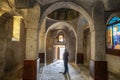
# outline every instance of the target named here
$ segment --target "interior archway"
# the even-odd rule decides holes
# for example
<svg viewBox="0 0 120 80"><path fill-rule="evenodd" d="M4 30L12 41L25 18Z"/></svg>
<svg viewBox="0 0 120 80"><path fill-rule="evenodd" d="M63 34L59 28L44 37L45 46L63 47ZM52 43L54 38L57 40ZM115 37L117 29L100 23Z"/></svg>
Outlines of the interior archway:
<svg viewBox="0 0 120 80"><path fill-rule="evenodd" d="M94 27L92 18L90 16L83 8L76 4L72 2L58 2L54 4L53 3L50 7L49 5L49 9L48 7L43 14L40 19L40 24L39 22L38 30L42 30L39 28L43 28L43 26L41 26L44 20L46 19L47 15L48 15L54 11L61 8L65 8L72 9L79 12L81 15L85 17L88 22L89 27L92 26L92 29ZM75 48L77 49L77 47ZM61 7L61 5L62 5L62 6ZM76 50L76 51L77 51L78 50ZM45 53L46 53L46 52L45 51Z"/></svg>
<svg viewBox="0 0 120 80"><path fill-rule="evenodd" d="M53 24L47 29L45 36L45 38L44 42L45 48L44 49L46 54L46 61L47 59L52 59L52 60L53 61L55 59L55 52L54 47L56 49L61 47L62 49L63 47L68 49L70 55L69 58L70 56L70 61L75 62L75 57L76 53L77 49L76 51L77 47L76 49L77 45L77 36L76 32L71 25L65 22L57 22ZM51 42L50 41L47 37L48 37L49 32L53 29L54 29L57 28L54 32L52 30L51 34L52 33L52 31L55 36L53 36L54 39L52 41L56 40L55 41L55 43L51 45L53 46L49 47L48 47L46 42ZM59 34L62 34L64 37L65 42L62 43L58 42L57 43L58 37ZM69 41L71 40L73 39L73 41L71 42L76 43L71 45ZM47 52L52 50L53 51L52 53L54 54L49 54L49 52ZM72 36L70 40L69 38L71 36L71 33L73 37ZM53 55L51 58L49 57L51 55ZM59 30L57 30L58 28L59 25ZM47 49L51 49L51 50L47 50ZM49 40L47 41L46 41L47 39ZM70 36L68 37L66 36ZM49 55L48 57L47 55ZM52 58L54 58L53 60ZM47 60L49 61L51 60L49 60ZM69 45L68 43L69 42Z"/></svg>

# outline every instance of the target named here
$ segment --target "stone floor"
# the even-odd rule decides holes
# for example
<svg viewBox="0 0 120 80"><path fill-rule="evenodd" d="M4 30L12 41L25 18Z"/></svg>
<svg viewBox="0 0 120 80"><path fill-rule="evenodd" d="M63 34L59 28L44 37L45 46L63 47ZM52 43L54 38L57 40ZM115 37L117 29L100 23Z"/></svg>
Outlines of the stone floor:
<svg viewBox="0 0 120 80"><path fill-rule="evenodd" d="M46 66L43 65L45 64L40 64L40 70L38 75L37 76L38 79L36 80L92 80L89 72L88 68L81 64L75 65L77 64L71 63L69 63L69 74L65 75L61 74L63 73L60 73L64 71L64 68L63 61L61 60L57 61L56 61ZM16 71L17 69L10 73L7 73L2 80L23 80L22 77L22 68L20 68L19 71ZM120 80L120 77L116 77L115 75L109 73L109 80Z"/></svg>
<svg viewBox="0 0 120 80"><path fill-rule="evenodd" d="M76 67L73 67L70 63L69 66L69 74L64 75L60 72L64 72L64 68L63 61L61 60L54 62L50 64L45 67L44 66L43 72L41 76L40 80L83 80L81 74L80 76L80 72L79 71L74 68Z"/></svg>
<svg viewBox="0 0 120 80"><path fill-rule="evenodd" d="M71 63L69 63L69 74L65 75L61 74L63 73L60 73L64 71L64 67L63 62L62 60L57 60L59 61L56 61L48 65L41 69L43 69L43 70L41 75L39 75L39 79L37 80L93 80L90 75L88 68L81 64L75 65L77 64ZM112 74L109 74L109 79L107 80L120 80L120 78L117 77Z"/></svg>

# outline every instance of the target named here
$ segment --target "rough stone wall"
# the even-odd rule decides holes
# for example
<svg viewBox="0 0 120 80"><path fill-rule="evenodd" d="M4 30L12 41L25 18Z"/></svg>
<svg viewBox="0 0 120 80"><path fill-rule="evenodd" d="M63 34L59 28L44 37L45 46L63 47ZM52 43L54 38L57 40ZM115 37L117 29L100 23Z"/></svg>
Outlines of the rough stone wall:
<svg viewBox="0 0 120 80"><path fill-rule="evenodd" d="M0 19L0 26L1 24L0 29L0 79L2 77L4 73L5 61L5 55L4 54L6 50L6 46L5 33L4 35L5 31L5 30L1 22L1 17Z"/></svg>
<svg viewBox="0 0 120 80"><path fill-rule="evenodd" d="M26 28L30 28L28 27L32 28L30 29L35 28L35 35L37 38L37 30L39 19L40 14L39 5L35 4L38 6L33 8L27 9L19 9L15 8L15 6L14 1L16 0L0 0L0 32L3 35L0 35L0 46L1 44L0 48L1 52L0 50L0 77L4 74L4 70L6 71L10 71L16 67L21 64L23 64L23 60L25 59L26 43L25 45L26 41L26 33L28 34L25 29ZM12 21L11 23L8 17L10 17L8 16L11 15L11 20L13 16L22 16L24 21L24 23L21 23L21 33L20 37L21 37L19 42L15 41L12 41L11 37L12 31ZM4 13L8 13L9 15L7 15L4 20L4 18L1 18L1 17ZM36 40L34 40L37 44L37 40L35 38L31 37L32 36L34 36L34 34L33 34L30 36L29 37ZM35 53L37 52L36 49L35 51L31 51L31 53L36 55ZM27 41L29 43L31 43L34 42L30 40L29 42ZM27 47L30 49L28 50L33 50L29 48L30 47L32 46ZM36 46L38 45L35 44L31 44ZM32 33L30 30L29 32Z"/></svg>
<svg viewBox="0 0 120 80"><path fill-rule="evenodd" d="M65 30L65 33L63 33L64 35L64 42L62 43L56 42L56 37L54 36L57 36L56 31L55 29L54 31L50 32L50 30L47 36L46 43L46 58L47 62L52 62L54 59L55 55L54 54L54 50L53 52L54 48L53 46L55 45L59 45L57 44L61 45L65 45L69 52L69 60L70 62L74 62L75 60L75 56L76 50L75 52L76 48L76 41L75 36L73 32L74 31L71 31Z"/></svg>
<svg viewBox="0 0 120 80"><path fill-rule="evenodd" d="M106 12L108 10L116 10L120 8L119 4L120 6L120 1L118 0L101 0L104 4Z"/></svg>
<svg viewBox="0 0 120 80"><path fill-rule="evenodd" d="M108 71L113 72L111 73L115 74L120 77L120 57L118 56L111 55L107 54L106 57L108 64Z"/></svg>
<svg viewBox="0 0 120 80"><path fill-rule="evenodd" d="M78 40L77 45L77 53L83 53L84 57L84 65L88 67L89 66L90 54L90 33L87 19L83 16L80 16L78 21L77 32L77 42Z"/></svg>
<svg viewBox="0 0 120 80"><path fill-rule="evenodd" d="M19 26L21 27L20 30L20 41L12 41L12 30L13 32L12 28L12 24L10 21L8 24L7 23L5 27L9 27L8 30L7 34L9 34L7 38L7 44L5 56L6 60L6 64L5 71L8 71L14 68L15 68L15 66L22 64L23 64L23 62L25 54L25 35L22 34L25 34L25 30L24 25ZM22 25L22 22L21 23Z"/></svg>
<svg viewBox="0 0 120 80"><path fill-rule="evenodd" d="M51 36L50 32L48 32L46 40L46 61L49 62L53 62L54 56L53 49L53 45L54 41L53 43L54 39L53 36Z"/></svg>
<svg viewBox="0 0 120 80"><path fill-rule="evenodd" d="M77 52L80 53L84 53L83 50L83 33L85 28L84 28L87 24L88 26L88 23L85 17L84 16L80 16L77 23L77 31L76 29L77 33L77 49L78 47Z"/></svg>
<svg viewBox="0 0 120 80"><path fill-rule="evenodd" d="M0 17L0 27L2 31L0 31L2 35L1 36L0 41L1 39L0 43L2 43L1 47L2 51L1 49L2 52L0 52L0 57L2 57L0 61L4 62L2 63L4 64L1 64L0 72L2 69L2 72L0 74L0 78L1 76L4 72L10 71L18 66L18 65L23 64L24 57L25 53L25 35L22 34L25 34L25 30L23 22L21 22L21 26L19 27L21 27L20 34L20 41L12 41L13 27L12 28L13 22L13 20L12 15L11 15L7 13L5 14L4 15Z"/></svg>
<svg viewBox="0 0 120 80"><path fill-rule="evenodd" d="M67 45L66 46L69 52L69 61L71 62L75 62L75 58L76 50L76 43L75 34L74 36L73 32L69 32L71 33L67 33L66 39L67 37L66 43Z"/></svg>
<svg viewBox="0 0 120 80"><path fill-rule="evenodd" d="M10 36L9 32L11 32L10 29L11 31L10 25L11 23L9 22L12 22L11 16L6 14L5 14L1 16L0 17L0 34L1 32L0 39L0 79L4 74L4 70L6 65L5 61L6 63L6 56L5 55L7 46L7 42L9 42L6 40L10 38ZM6 24L9 24L8 28L7 26L6 28Z"/></svg>
<svg viewBox="0 0 120 80"><path fill-rule="evenodd" d="M84 29L84 33L83 44L84 52L83 50L84 54L84 65L88 67L89 67L89 63L90 59L91 55L90 57L91 53L90 55L91 51L90 53L90 33L89 28L85 30Z"/></svg>
<svg viewBox="0 0 120 80"><path fill-rule="evenodd" d="M45 52L44 47L45 49L45 38L46 34L45 36L46 26L46 21L45 19L41 26L41 28L39 34L39 51L40 53L44 53Z"/></svg>
<svg viewBox="0 0 120 80"><path fill-rule="evenodd" d="M23 14L23 18L25 22L26 32L26 57L24 57L28 60L34 60L38 58L38 51L39 53L38 48L39 47L38 40L39 40L38 37L39 36L38 33L39 35L38 28L39 24L40 12L40 8L38 4L36 2L36 5L32 8L24 9L21 11L20 12L22 16Z"/></svg>

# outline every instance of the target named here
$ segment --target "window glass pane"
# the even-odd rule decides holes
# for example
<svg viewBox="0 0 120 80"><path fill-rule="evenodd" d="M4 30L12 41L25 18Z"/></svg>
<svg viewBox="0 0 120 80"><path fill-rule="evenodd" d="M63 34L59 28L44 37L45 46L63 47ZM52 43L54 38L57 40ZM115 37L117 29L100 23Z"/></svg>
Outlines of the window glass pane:
<svg viewBox="0 0 120 80"><path fill-rule="evenodd" d="M59 35L59 42L63 42L63 35Z"/></svg>
<svg viewBox="0 0 120 80"><path fill-rule="evenodd" d="M19 16L14 16L13 19L13 32L12 41L19 41L20 35L20 26L21 18L23 17Z"/></svg>
<svg viewBox="0 0 120 80"><path fill-rule="evenodd" d="M112 26L109 26L107 29L107 35L106 33L107 41L107 48L112 48L113 44L112 46Z"/></svg>
<svg viewBox="0 0 120 80"><path fill-rule="evenodd" d="M120 49L120 23L113 25L113 39L114 41L113 40L114 48L115 49Z"/></svg>
<svg viewBox="0 0 120 80"><path fill-rule="evenodd" d="M117 22L115 21L120 21L120 18L115 16L109 21L108 25L109 24L111 24Z"/></svg>

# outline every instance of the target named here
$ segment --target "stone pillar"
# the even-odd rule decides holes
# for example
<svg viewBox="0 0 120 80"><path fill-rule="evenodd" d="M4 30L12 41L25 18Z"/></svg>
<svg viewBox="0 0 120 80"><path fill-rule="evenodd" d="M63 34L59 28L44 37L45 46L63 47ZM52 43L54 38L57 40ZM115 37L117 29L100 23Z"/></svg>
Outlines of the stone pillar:
<svg viewBox="0 0 120 80"><path fill-rule="evenodd" d="M27 32L26 37L26 59L24 61L24 65L23 76L23 80L38 80L36 79L37 77L37 72L39 69L39 62L37 47L38 44L36 43L38 42L37 39L37 29L29 28L27 28L26 32L27 30L26 34Z"/></svg>
<svg viewBox="0 0 120 80"><path fill-rule="evenodd" d="M92 16L94 25L92 26L91 27L92 23L90 26L91 38L91 54L90 67L89 65L90 69L90 73L94 80L108 80L107 64L106 60L105 47L105 28L106 30L104 19L104 6L102 2L103 1L97 0L94 4L94 6L92 8Z"/></svg>
<svg viewBox="0 0 120 80"><path fill-rule="evenodd" d="M91 31L91 58L89 67L90 69L90 73L91 75L94 80L108 80L107 64L107 62L105 60L105 30L102 30L98 29L94 31ZM96 26L98 27L105 26L103 25L98 25L100 26Z"/></svg>
<svg viewBox="0 0 120 80"><path fill-rule="evenodd" d="M45 63L45 52L44 54L45 50L44 52L44 45L45 47L44 43L46 43L44 41L45 37L44 39L45 35L44 33L40 33L39 44L39 53L40 63Z"/></svg>
<svg viewBox="0 0 120 80"><path fill-rule="evenodd" d="M40 63L45 63L45 38L46 24L46 20L43 20L43 23L42 23L39 35L39 53Z"/></svg>
<svg viewBox="0 0 120 80"><path fill-rule="evenodd" d="M84 59L83 48L83 24L85 23L80 24L83 18L80 18L80 20L78 24L80 25L78 25L77 34L77 50L76 59L76 63L79 64L79 63L82 64L84 63Z"/></svg>
<svg viewBox="0 0 120 80"><path fill-rule="evenodd" d="M45 41L45 34L41 33L40 35L39 42L39 51L42 53L44 53L45 49L44 51Z"/></svg>
<svg viewBox="0 0 120 80"><path fill-rule="evenodd" d="M34 60L37 59L38 55L37 57L37 44L38 46L37 39L37 29L31 29L29 28L25 31L27 31L26 34L27 32L26 37L26 59L28 60L32 60L30 59Z"/></svg>
<svg viewBox="0 0 120 80"><path fill-rule="evenodd" d="M37 38L39 37L38 34L38 30L40 15L40 7L38 3L36 3L33 7L25 9L24 10L22 15L25 23L26 33L26 54L24 62L24 67L23 76L23 80L38 80L36 79L37 77L37 68L40 68L38 67L39 65L38 50L39 43L38 42L39 39Z"/></svg>

